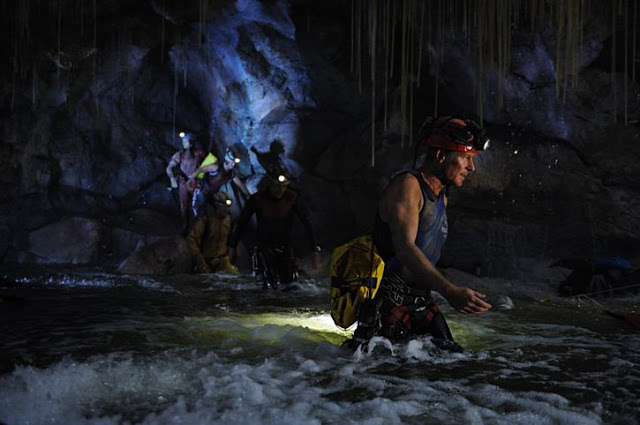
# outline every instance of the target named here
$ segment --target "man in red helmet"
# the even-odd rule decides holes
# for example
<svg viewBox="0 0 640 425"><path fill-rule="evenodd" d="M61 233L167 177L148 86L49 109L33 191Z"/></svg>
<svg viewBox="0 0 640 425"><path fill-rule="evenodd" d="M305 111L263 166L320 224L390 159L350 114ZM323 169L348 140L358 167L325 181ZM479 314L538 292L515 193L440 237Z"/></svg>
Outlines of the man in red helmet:
<svg viewBox="0 0 640 425"><path fill-rule="evenodd" d="M386 337L394 341L417 335L429 334L434 337L434 342L444 348L458 351L462 348L455 343L445 320L431 295L431 291L437 291L459 312L468 316L487 312L492 306L485 301L485 295L468 288L455 285L444 277L435 267L448 232L448 225L446 213L448 187L461 187L469 174L475 170L474 156L489 144L482 130L473 120L447 116L431 121L420 137L420 147L421 167L397 175L384 190L380 199L374 227L373 241L377 251L386 263L378 297L361 307L353 343L362 343L375 334Z"/></svg>

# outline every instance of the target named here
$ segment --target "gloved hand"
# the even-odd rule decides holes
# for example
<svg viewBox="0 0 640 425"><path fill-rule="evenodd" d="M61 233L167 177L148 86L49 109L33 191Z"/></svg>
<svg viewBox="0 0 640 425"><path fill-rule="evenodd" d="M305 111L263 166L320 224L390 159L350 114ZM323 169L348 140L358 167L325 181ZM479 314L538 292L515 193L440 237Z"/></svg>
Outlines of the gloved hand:
<svg viewBox="0 0 640 425"><path fill-rule="evenodd" d="M171 177L173 178L170 178L170 182L172 190L173 189L177 189L178 187L178 183L176 178L175 177Z"/></svg>

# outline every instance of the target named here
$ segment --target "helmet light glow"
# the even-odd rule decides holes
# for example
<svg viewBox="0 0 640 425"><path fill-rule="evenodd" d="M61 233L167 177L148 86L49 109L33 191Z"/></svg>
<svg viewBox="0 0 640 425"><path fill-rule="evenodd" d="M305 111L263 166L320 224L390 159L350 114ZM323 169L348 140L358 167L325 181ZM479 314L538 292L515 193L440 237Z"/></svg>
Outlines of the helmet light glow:
<svg viewBox="0 0 640 425"><path fill-rule="evenodd" d="M281 174L277 177L278 182L283 183L287 181L286 176L285 176Z"/></svg>
<svg viewBox="0 0 640 425"><path fill-rule="evenodd" d="M237 156L234 153L231 149L227 149L226 153L225 154L225 160L232 162L235 164L237 164L241 162L241 159Z"/></svg>
<svg viewBox="0 0 640 425"><path fill-rule="evenodd" d="M179 135L180 138L184 138L186 134L185 132L180 132Z"/></svg>
<svg viewBox="0 0 640 425"><path fill-rule="evenodd" d="M227 206L231 206L232 205L232 201L231 199L227 199L225 202L225 203Z"/></svg>

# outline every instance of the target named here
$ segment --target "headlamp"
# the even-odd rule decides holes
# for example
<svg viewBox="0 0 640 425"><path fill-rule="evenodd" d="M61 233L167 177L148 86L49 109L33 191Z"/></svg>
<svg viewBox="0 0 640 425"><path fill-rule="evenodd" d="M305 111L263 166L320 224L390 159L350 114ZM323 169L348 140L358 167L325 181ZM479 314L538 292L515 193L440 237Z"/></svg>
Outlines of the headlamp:
<svg viewBox="0 0 640 425"><path fill-rule="evenodd" d="M228 198L223 198L225 199L216 199L215 201L220 204L223 204L227 206L231 206L233 203L232 199Z"/></svg>
<svg viewBox="0 0 640 425"><path fill-rule="evenodd" d="M287 180L286 176L285 176L281 174L277 177L278 182L283 183L285 183Z"/></svg>
<svg viewBox="0 0 640 425"><path fill-rule="evenodd" d="M473 145L473 149L479 151L483 151L488 149L490 145L490 138L486 134L486 129L482 128L477 122L474 118L467 117L463 120L466 124L466 129L473 137L472 141Z"/></svg>
<svg viewBox="0 0 640 425"><path fill-rule="evenodd" d="M180 132L179 135L182 141L183 140L190 141L190 142L194 140L196 138L194 133L182 132Z"/></svg>
<svg viewBox="0 0 640 425"><path fill-rule="evenodd" d="M225 156L226 159L235 163L236 164L240 163L241 161L241 159L235 155L231 149L227 149Z"/></svg>
<svg viewBox="0 0 640 425"><path fill-rule="evenodd" d="M428 118L420 132L420 138L426 146L439 148L452 151L477 153L477 152L489 149L490 141L486 134L486 130L480 126L476 120L472 117L466 117L458 118L451 116L435 119Z"/></svg>

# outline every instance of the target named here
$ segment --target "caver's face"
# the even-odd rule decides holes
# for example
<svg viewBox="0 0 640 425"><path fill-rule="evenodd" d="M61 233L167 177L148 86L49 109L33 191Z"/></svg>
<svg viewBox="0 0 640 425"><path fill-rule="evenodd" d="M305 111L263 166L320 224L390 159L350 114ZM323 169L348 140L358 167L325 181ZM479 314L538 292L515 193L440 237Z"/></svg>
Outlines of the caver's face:
<svg viewBox="0 0 640 425"><path fill-rule="evenodd" d="M281 183L274 179L270 178L269 179L269 192L274 198L279 199L283 196L287 188L288 184L284 183Z"/></svg>
<svg viewBox="0 0 640 425"><path fill-rule="evenodd" d="M445 164L444 175L447 183L452 184L457 187L461 187L463 184L468 174L476 170L473 160L475 153L464 153L452 152L447 155L447 159Z"/></svg>

